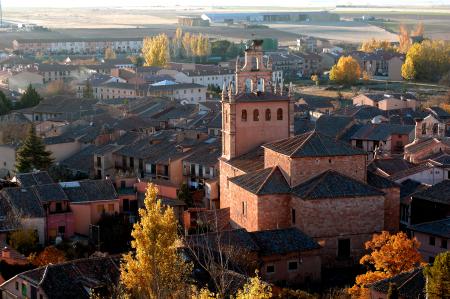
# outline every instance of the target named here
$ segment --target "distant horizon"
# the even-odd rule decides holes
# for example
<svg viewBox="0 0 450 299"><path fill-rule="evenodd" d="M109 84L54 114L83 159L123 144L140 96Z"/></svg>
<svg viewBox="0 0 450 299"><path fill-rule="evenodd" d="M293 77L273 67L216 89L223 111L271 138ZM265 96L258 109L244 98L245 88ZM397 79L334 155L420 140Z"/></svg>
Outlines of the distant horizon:
<svg viewBox="0 0 450 299"><path fill-rule="evenodd" d="M227 5L223 5L223 2L214 0L198 0L192 1L190 5L183 4L187 1L179 0L168 0L164 1L158 0L149 2L145 0L128 0L124 6L123 0L79 0L76 2L70 2L47 0L23 0L19 2L15 0L1 0L2 8L22 8L26 7L41 8L105 8L112 7L116 8L139 7L165 7L169 8L180 7L204 7L225 8L250 7L254 8L261 7L274 7L323 8L333 8L337 6L361 7L374 8L386 7L401 8L405 5L412 7L435 7L446 6L450 7L450 0L430 0L426 1L420 0L399 0L395 1L389 0L378 0L376 5L369 2L365 3L361 1L348 1L344 0L332 1L328 0L302 1L301 6L297 0L286 0L281 4L271 0L248 0L246 5L242 5L242 1L234 0L227 1Z"/></svg>

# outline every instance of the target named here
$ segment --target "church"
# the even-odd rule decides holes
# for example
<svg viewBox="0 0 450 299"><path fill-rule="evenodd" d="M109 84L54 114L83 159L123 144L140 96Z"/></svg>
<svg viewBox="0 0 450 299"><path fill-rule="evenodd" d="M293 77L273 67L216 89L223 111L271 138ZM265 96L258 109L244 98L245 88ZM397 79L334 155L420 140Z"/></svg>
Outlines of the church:
<svg viewBox="0 0 450 299"><path fill-rule="evenodd" d="M245 52L244 62L237 60L235 82L222 89L222 155L220 159L220 209L230 209L230 221L233 228L242 228L252 232L291 228L296 228L314 239L321 247L320 253L323 266L347 266L357 263L364 252L364 242L372 238L372 234L387 230L395 233L399 227L400 188L397 184L367 171L367 153L346 143L314 131L294 136L294 100L292 86L287 88L278 82L272 82L271 60L263 55L262 41L256 40Z"/></svg>

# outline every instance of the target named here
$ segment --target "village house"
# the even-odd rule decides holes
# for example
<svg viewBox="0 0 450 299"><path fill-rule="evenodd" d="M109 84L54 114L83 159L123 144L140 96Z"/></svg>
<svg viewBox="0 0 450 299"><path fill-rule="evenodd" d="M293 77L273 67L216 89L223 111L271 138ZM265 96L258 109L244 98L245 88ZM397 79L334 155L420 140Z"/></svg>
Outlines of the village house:
<svg viewBox="0 0 450 299"><path fill-rule="evenodd" d="M81 54L92 54L101 53L103 54L106 48L110 48L117 52L124 53L137 53L141 50L143 41L142 38L135 38L117 38L113 39L101 38L95 38L53 39L17 39L13 41L12 46L13 50L23 54L34 54L38 52L47 54L56 53Z"/></svg>
<svg viewBox="0 0 450 299"><path fill-rule="evenodd" d="M450 247L449 240L450 242L450 217L440 220L422 223L410 226L409 229L412 233L412 236L416 238L421 244L419 250L424 260L430 263L434 263L434 258L440 253L448 251Z"/></svg>
<svg viewBox="0 0 450 299"><path fill-rule="evenodd" d="M32 87L37 89L41 87L44 83L44 77L36 72L32 72L27 70L11 75L8 79L8 89L22 93L31 85Z"/></svg>
<svg viewBox="0 0 450 299"><path fill-rule="evenodd" d="M304 68L304 61L303 57L294 54L282 52L270 52L266 54L270 57L272 64L272 69L275 71L282 71L283 75L285 79L291 78L293 79L298 78L303 76ZM277 80L273 82L278 82Z"/></svg>
<svg viewBox="0 0 450 299"><path fill-rule="evenodd" d="M262 59L260 43L257 41L245 51L245 66L236 70L236 85L224 90L222 97L223 124L222 135L222 156L220 160L220 208L229 208L232 227L243 228L250 232L295 227L312 238L322 246L321 252L322 262L329 267L337 265L345 266L355 263L364 252L364 242L372 237L372 233L384 230L397 231L399 224L399 187L384 183L383 188L371 186L367 176L367 152L323 134L313 131L294 136L294 103L290 93L286 95L275 87L273 93L267 87L272 73ZM263 81L266 88L258 91L254 82ZM247 90L245 84L248 79L252 81L252 90ZM348 219L352 219L350 227Z"/></svg>
<svg viewBox="0 0 450 299"><path fill-rule="evenodd" d="M392 94L370 93L361 94L353 98L353 105L364 105L373 106L378 108L384 111L404 109L408 109L416 110L420 103L417 98L413 95L408 93L402 94Z"/></svg>
<svg viewBox="0 0 450 299"><path fill-rule="evenodd" d="M381 78L392 81L399 81L403 80L401 73L401 69L405 59L405 55L400 53L388 52L383 50L379 50L372 53L368 53L360 51L355 51L349 54L358 61L360 65L361 72L365 71L371 77Z"/></svg>
<svg viewBox="0 0 450 299"><path fill-rule="evenodd" d="M85 181L65 182L59 183L61 186L69 201L69 205L74 217L74 233L85 236L89 236L90 229L91 225L96 225L104 213L111 214L115 214L120 212L120 201L117 193L111 180L83 180Z"/></svg>
<svg viewBox="0 0 450 299"><path fill-rule="evenodd" d="M120 272L120 263L119 259L110 257L100 257L98 258L90 258L75 260L58 264L51 264L21 273L17 275L0 285L0 292L3 299L30 298L65 298L69 297L83 299L89 299L94 292L101 292L107 295L109 291L106 286L119 280Z"/></svg>
<svg viewBox="0 0 450 299"><path fill-rule="evenodd" d="M403 154L404 146L410 143L414 138L414 126L380 123L382 124L366 124L361 127L350 137L351 143L355 147L363 149L369 153L369 160L373 159L374 155L382 155L389 156L399 154Z"/></svg>

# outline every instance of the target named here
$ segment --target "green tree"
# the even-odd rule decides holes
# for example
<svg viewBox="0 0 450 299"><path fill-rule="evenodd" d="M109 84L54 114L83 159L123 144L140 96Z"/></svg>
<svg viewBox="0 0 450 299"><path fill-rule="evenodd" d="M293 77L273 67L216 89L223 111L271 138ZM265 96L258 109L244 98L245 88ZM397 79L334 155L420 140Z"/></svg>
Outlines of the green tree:
<svg viewBox="0 0 450 299"><path fill-rule="evenodd" d="M26 108L35 106L39 104L42 99L42 98L38 93L32 86L31 84L30 84L27 89L22 96L20 100L20 105L22 108Z"/></svg>
<svg viewBox="0 0 450 299"><path fill-rule="evenodd" d="M27 255L36 250L38 243L38 236L36 231L31 229L20 229L13 232L9 235L9 245L16 250L21 253Z"/></svg>
<svg viewBox="0 0 450 299"><path fill-rule="evenodd" d="M185 202L188 207L192 207L193 205L193 199L192 194L189 189L188 185L185 183L183 183L180 188L177 194L177 199L182 201Z"/></svg>
<svg viewBox="0 0 450 299"><path fill-rule="evenodd" d="M157 189L154 185L149 184L144 202L145 208L139 210L140 220L134 224L132 235L133 239L130 246L136 250L123 256L123 261L121 265L121 281L126 289L138 298L154 299L171 298L182 298L182 294L186 291L186 280L191 268L182 258L178 250L181 241L177 234L177 222L172 208L170 207L163 209L161 203L157 198Z"/></svg>
<svg viewBox="0 0 450 299"><path fill-rule="evenodd" d="M0 115L6 114L10 111L12 106L11 101L6 98L5 94L1 91L0 92Z"/></svg>
<svg viewBox="0 0 450 299"><path fill-rule="evenodd" d="M398 299L399 297L398 289L396 284L394 283L390 283L387 295L387 299Z"/></svg>
<svg viewBox="0 0 450 299"><path fill-rule="evenodd" d="M426 278L426 288L427 298L433 299L444 298L450 294L450 251L446 251L436 256L433 265L425 267L424 271L424 275Z"/></svg>
<svg viewBox="0 0 450 299"><path fill-rule="evenodd" d="M53 161L51 157L51 152L47 151L41 139L36 135L36 131L34 125L31 125L28 135L21 146L18 150L16 160L16 166L17 172L29 172L35 169L40 170L46 170L52 165Z"/></svg>

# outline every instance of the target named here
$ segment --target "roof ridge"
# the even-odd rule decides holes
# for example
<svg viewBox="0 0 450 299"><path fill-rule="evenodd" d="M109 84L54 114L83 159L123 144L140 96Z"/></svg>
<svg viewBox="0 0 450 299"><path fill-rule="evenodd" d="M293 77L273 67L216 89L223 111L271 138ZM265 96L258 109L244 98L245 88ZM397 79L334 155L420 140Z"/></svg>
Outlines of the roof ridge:
<svg viewBox="0 0 450 299"><path fill-rule="evenodd" d="M329 169L318 175L318 177L319 177L315 183L316 184L312 184L312 185L305 193L306 196L310 196L309 195L317 186L318 185L325 179L331 171L333 170ZM313 178L310 180L313 180L317 178L317 176Z"/></svg>
<svg viewBox="0 0 450 299"><path fill-rule="evenodd" d="M412 272L413 274L400 285L398 286L398 290L399 290L414 278L420 273L423 271L417 271L422 269L421 268L421 267L417 267L419 268L416 268L408 272Z"/></svg>
<svg viewBox="0 0 450 299"><path fill-rule="evenodd" d="M255 193L258 194L259 192L266 183L270 177L271 177L275 170L278 166L273 166L269 168L273 168L272 169L265 179L264 180L260 185L256 191ZM265 170L264 168L263 170Z"/></svg>
<svg viewBox="0 0 450 299"><path fill-rule="evenodd" d="M313 130L309 132L307 132L301 135L297 135L300 136L309 134L307 135L310 135L306 137L300 144L290 155L290 156L297 152L300 149L304 146L309 139L311 139L314 134L317 133L314 128L314 130Z"/></svg>

